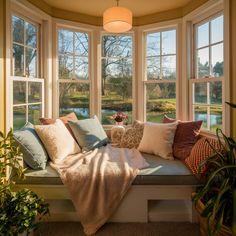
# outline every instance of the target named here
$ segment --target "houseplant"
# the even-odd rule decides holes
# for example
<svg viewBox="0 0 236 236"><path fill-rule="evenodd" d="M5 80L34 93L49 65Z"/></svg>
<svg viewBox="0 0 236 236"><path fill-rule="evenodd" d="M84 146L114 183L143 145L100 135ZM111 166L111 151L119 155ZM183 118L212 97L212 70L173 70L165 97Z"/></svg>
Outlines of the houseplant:
<svg viewBox="0 0 236 236"><path fill-rule="evenodd" d="M215 152L201 164L200 168L204 166L206 168L203 185L199 188L193 197L197 210L201 212L200 224L203 223L202 230L203 234L211 236L214 235L236 235L236 142L232 137L228 137L223 133L221 129L217 129L216 133L218 141L221 146L221 151L217 150L208 142L208 143ZM228 103L232 108L236 108L236 104ZM203 232L204 228L208 232Z"/></svg>
<svg viewBox="0 0 236 236"><path fill-rule="evenodd" d="M14 178L24 178L24 174L25 170L20 163L21 159L20 160L21 153L18 147L15 146L12 129L5 135L0 131L0 236L6 236L17 235L21 233L26 232L26 236L31 231L35 229L37 225L37 221L43 216L49 212L48 204L44 203L43 199L37 196L37 194L30 190L26 189L22 189L16 192L14 190ZM7 173L11 170L12 174L10 178Z"/></svg>

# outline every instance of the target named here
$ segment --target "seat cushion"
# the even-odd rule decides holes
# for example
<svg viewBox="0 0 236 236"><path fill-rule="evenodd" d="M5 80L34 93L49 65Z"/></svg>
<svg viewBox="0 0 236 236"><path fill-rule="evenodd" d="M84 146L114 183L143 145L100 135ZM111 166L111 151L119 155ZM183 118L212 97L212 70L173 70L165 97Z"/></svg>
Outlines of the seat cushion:
<svg viewBox="0 0 236 236"><path fill-rule="evenodd" d="M139 174L136 177L132 184L135 185L188 185L195 186L200 184L198 180L185 165L182 161L178 160L166 160L160 157L149 154L142 153L143 156L150 165L148 168L140 170ZM26 179L22 181L17 181L18 184L32 184L55 185L61 185L62 183L60 178L56 171L49 165L47 165L46 169L37 171L29 169L26 173Z"/></svg>

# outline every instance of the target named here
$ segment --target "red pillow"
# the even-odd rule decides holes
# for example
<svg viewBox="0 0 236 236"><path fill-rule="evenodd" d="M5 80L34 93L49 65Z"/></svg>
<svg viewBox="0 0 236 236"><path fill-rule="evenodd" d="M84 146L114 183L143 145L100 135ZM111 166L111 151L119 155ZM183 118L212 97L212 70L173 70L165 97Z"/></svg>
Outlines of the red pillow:
<svg viewBox="0 0 236 236"><path fill-rule="evenodd" d="M186 158L190 155L192 148L197 141L200 133L200 129L202 124L202 121L179 121L176 131L174 139L173 148L173 153L175 157L182 160ZM169 123L174 122L177 120L164 116L163 123Z"/></svg>
<svg viewBox="0 0 236 236"><path fill-rule="evenodd" d="M58 118L64 123L64 124L70 132L72 135L73 137L73 133L68 123L69 120L78 120L76 114L73 112L70 113L65 116L61 117ZM41 123L41 124L45 125L49 125L55 123L56 119L50 118L41 118L39 119Z"/></svg>
<svg viewBox="0 0 236 236"><path fill-rule="evenodd" d="M222 149L220 144L218 140L216 139L208 138L204 137L200 139L199 139L192 149L190 156L185 159L185 163L189 168L195 175L204 173L206 169L203 165L198 174L199 168L199 166L203 160L204 160L210 156L214 153L214 151L211 147L206 140L207 139L214 148L218 151L219 151Z"/></svg>

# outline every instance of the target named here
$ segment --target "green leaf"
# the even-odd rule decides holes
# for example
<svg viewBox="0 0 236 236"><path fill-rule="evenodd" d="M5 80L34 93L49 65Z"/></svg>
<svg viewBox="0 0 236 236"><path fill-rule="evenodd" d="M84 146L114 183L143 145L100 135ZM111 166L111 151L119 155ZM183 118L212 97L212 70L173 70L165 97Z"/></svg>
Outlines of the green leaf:
<svg viewBox="0 0 236 236"><path fill-rule="evenodd" d="M231 107L234 108L236 108L236 104L228 102L224 102L227 104Z"/></svg>

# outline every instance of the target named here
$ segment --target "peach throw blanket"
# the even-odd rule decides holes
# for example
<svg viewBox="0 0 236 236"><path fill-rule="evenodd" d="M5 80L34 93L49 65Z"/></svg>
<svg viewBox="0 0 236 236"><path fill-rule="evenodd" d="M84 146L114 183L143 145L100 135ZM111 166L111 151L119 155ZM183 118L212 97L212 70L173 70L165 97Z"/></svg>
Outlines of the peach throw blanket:
<svg viewBox="0 0 236 236"><path fill-rule="evenodd" d="M64 184L69 190L72 200L79 215L82 224L84 228L84 232L88 235L94 234L109 218L118 206L140 169L147 167L147 163L137 149L115 148L108 144L107 146L85 153L81 153L66 157L62 162L55 164L51 164L58 172Z"/></svg>

